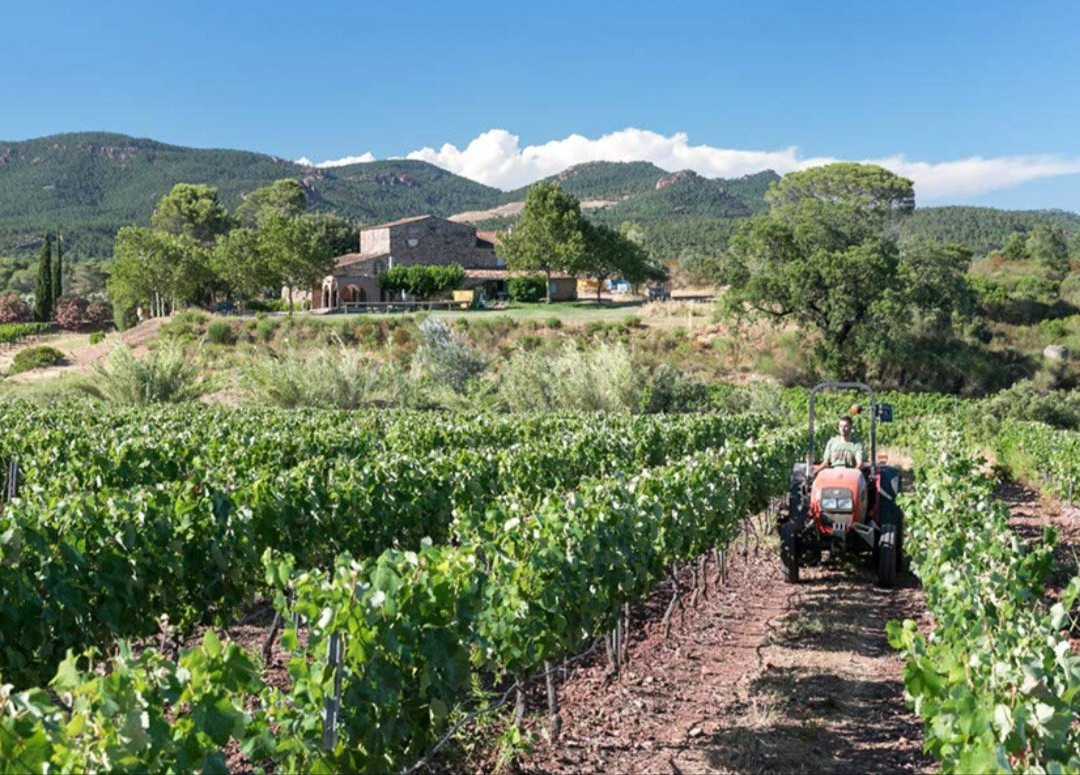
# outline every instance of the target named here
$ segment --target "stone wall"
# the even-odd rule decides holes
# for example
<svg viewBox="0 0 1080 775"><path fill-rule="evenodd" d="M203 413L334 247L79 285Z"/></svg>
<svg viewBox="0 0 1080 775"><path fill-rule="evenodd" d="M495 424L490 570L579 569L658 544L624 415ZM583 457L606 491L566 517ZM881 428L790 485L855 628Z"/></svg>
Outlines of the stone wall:
<svg viewBox="0 0 1080 775"><path fill-rule="evenodd" d="M457 263L469 268L496 267L495 251L478 248L476 242L476 231L474 227L437 218L430 218L422 221L389 227L389 250L395 265L412 265L416 264L431 265Z"/></svg>
<svg viewBox="0 0 1080 775"><path fill-rule="evenodd" d="M383 228L381 229L374 229L364 230L360 232L360 254L373 255L385 253L390 253L390 228Z"/></svg>

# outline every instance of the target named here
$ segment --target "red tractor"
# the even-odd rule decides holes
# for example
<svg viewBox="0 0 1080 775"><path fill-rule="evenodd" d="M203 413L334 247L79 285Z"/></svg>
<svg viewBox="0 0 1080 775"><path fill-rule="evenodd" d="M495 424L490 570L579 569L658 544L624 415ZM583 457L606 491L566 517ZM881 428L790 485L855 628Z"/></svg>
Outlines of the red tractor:
<svg viewBox="0 0 1080 775"><path fill-rule="evenodd" d="M812 388L809 398L809 450L806 462L795 464L791 477L787 510L780 515L781 558L785 580L790 583L798 583L800 567L819 565L824 549L834 557L858 551L870 551L876 564L878 584L886 589L895 585L902 552L903 515L895 500L900 491L900 472L898 468L882 464L877 458L876 437L877 423L892 421L892 406L877 403L872 389L867 384L856 382L824 382ZM823 390L853 390L866 391L869 395L869 458L858 467L814 463L815 398ZM862 414L862 406L854 405L851 410L854 415Z"/></svg>

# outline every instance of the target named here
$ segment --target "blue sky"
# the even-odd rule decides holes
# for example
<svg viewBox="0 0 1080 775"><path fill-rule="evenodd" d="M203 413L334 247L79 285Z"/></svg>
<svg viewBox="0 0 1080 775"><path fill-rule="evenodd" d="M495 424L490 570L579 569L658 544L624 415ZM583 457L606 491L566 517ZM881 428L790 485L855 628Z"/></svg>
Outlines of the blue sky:
<svg viewBox="0 0 1080 775"><path fill-rule="evenodd" d="M758 164L791 169L829 159L878 160L915 177L921 202L1080 209L1080 2L902 2L552 2L521 4L486 2L278 2L94 3L47 0L5 5L0 53L0 139L17 140L66 131L102 129L192 146L241 148L320 162L367 154L379 158L414 154L490 184L511 187L563 164L595 158L647 158L668 166L691 166L706 174L741 174Z"/></svg>

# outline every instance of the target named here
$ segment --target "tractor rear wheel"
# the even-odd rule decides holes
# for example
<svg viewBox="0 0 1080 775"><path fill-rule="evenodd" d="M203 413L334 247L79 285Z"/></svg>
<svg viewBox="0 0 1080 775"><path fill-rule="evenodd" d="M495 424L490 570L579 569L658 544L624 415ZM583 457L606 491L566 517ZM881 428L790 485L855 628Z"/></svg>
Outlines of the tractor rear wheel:
<svg viewBox="0 0 1080 775"><path fill-rule="evenodd" d="M891 588L895 586L897 577L899 532L897 525L887 524L882 527L878 542L878 549L877 553L878 563L877 573L879 586L886 588Z"/></svg>
<svg viewBox="0 0 1080 775"><path fill-rule="evenodd" d="M798 531L794 521L790 520L783 523L780 528L781 548L781 560L783 568L784 580L789 583L799 583L799 542Z"/></svg>

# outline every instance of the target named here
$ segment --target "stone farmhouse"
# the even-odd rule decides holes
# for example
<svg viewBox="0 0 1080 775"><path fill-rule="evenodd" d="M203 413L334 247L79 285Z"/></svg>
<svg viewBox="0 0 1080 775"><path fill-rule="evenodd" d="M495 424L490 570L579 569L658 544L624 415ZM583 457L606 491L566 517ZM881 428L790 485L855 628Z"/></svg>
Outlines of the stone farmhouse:
<svg viewBox="0 0 1080 775"><path fill-rule="evenodd" d="M474 226L429 215L422 215L362 228L360 232L360 251L337 257L335 269L310 294L311 308L317 310L340 309L344 304L388 301L378 284L379 275L394 266L460 264L466 271L466 287L482 288L490 298L504 293L510 273L497 253L498 240L493 232L478 232ZM556 293L561 299L576 298L576 282L574 278L561 277L552 279Z"/></svg>

